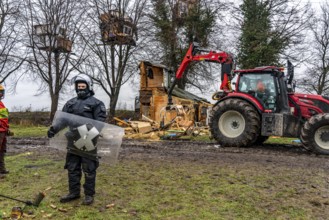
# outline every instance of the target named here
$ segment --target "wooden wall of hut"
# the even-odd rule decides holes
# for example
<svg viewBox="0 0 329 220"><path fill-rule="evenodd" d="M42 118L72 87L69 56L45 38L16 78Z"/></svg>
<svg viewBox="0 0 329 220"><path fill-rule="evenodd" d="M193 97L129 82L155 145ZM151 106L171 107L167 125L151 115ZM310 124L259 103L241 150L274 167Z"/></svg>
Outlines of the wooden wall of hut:
<svg viewBox="0 0 329 220"><path fill-rule="evenodd" d="M171 110L173 111L165 111L168 101L168 95L164 85L166 85L165 80L169 79L166 73L166 67L160 64L156 64L145 61L142 61L139 66L140 72L140 92L139 96L140 102L140 119L142 119L142 114L149 118L157 122L163 121L166 125L169 122L178 115L183 118L187 121L199 122L205 125L207 116L207 110L211 105L210 103L177 97L173 95L173 104L177 106L183 106L185 115L180 115L179 111Z"/></svg>

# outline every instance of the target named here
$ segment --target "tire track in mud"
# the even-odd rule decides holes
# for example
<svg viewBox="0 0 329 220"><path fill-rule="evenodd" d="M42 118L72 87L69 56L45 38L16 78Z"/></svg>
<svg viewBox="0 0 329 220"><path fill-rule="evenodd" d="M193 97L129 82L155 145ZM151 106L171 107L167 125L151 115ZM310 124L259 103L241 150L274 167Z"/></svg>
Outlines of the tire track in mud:
<svg viewBox="0 0 329 220"><path fill-rule="evenodd" d="M150 158L154 159L181 160L193 161L203 163L227 163L238 164L255 163L259 165L268 165L294 167L322 169L329 170L329 156L323 155L316 155L307 151L299 145L282 145L266 144L259 146L254 146L246 148L220 147L217 143L213 142L209 143L205 142L173 140L157 141L153 141L130 139L124 139L122 143L119 159L146 159ZM19 152L24 152L33 149L33 150L46 151L49 142L48 138L8 138L8 152L12 154Z"/></svg>
<svg viewBox="0 0 329 220"><path fill-rule="evenodd" d="M125 140L122 145L122 150L119 156L123 159L136 158L140 157L151 158L197 161L203 163L226 163L239 164L254 163L260 165L267 165L290 167L297 167L309 169L324 169L329 171L329 156L323 155L316 155L306 151L302 146L290 145L281 145L265 144L261 146L254 146L246 148L224 148L215 143L196 142L184 141L168 141L154 142L130 140Z"/></svg>

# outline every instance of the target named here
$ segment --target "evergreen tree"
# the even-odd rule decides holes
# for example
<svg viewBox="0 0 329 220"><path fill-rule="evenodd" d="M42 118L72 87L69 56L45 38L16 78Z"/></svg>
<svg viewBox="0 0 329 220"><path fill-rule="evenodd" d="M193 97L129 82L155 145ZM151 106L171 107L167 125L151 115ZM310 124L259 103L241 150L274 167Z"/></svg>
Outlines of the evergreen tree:
<svg viewBox="0 0 329 220"><path fill-rule="evenodd" d="M278 35L276 38L275 35L271 30L271 26L270 13L267 7L266 2L262 2L258 0L244 0L241 6L241 10L244 18L242 26L242 33L240 39L240 45L239 52L238 56L239 64L243 68L251 68L259 66L268 65L274 65L278 64L279 60L279 55L284 47L284 44Z"/></svg>
<svg viewBox="0 0 329 220"><path fill-rule="evenodd" d="M189 6L188 10L182 11L180 4L185 1L178 1L158 0L153 2L154 13L150 17L156 28L155 33L155 37L161 48L163 55L162 59L164 64L168 66L172 70L176 71L184 56L189 46L193 42L197 42L203 47L208 46L209 40L209 36L215 24L216 17L215 14L215 10L208 8L204 0L195 0L194 4ZM190 74L185 74L178 84L179 88L184 89L188 83L193 84L193 82L189 81L189 78L193 78L193 68L189 70Z"/></svg>
<svg viewBox="0 0 329 220"><path fill-rule="evenodd" d="M292 58L296 58L303 52L294 50L297 46L301 44L303 39L303 30L306 29L306 22L310 16L308 12L309 6L298 4L288 0L244 0L240 8L242 16L241 32L239 47L238 62L241 68L253 68L258 66L271 65L280 65L280 58L283 56ZM288 52L298 54L293 57Z"/></svg>

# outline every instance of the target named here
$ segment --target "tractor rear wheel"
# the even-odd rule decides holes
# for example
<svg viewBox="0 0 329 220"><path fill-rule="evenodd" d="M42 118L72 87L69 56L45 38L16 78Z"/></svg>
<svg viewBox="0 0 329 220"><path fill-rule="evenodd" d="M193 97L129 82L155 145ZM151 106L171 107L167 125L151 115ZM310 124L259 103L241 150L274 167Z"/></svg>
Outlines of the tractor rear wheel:
<svg viewBox="0 0 329 220"><path fill-rule="evenodd" d="M329 114L327 113L325 114L319 114L311 117L304 125L301 132L301 140L306 149L318 154L324 154L329 155Z"/></svg>
<svg viewBox="0 0 329 220"><path fill-rule="evenodd" d="M261 127L260 117L255 108L245 101L237 99L227 99L215 106L210 116L209 126L213 137L221 146L226 147L244 147L249 146L254 143L260 134L260 125Z"/></svg>

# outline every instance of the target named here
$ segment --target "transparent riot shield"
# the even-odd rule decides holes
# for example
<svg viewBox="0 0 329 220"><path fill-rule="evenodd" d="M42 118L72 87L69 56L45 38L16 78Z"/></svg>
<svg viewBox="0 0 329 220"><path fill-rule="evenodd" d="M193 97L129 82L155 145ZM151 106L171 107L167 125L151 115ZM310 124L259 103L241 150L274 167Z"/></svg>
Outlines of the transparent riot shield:
<svg viewBox="0 0 329 220"><path fill-rule="evenodd" d="M119 153L124 133L124 129L117 126L94 120L60 111L57 111L54 118L52 125L56 133L54 137L50 139L49 144L50 148L55 148L62 151L66 151L71 153L92 159L108 164L112 164L116 163Z"/></svg>

